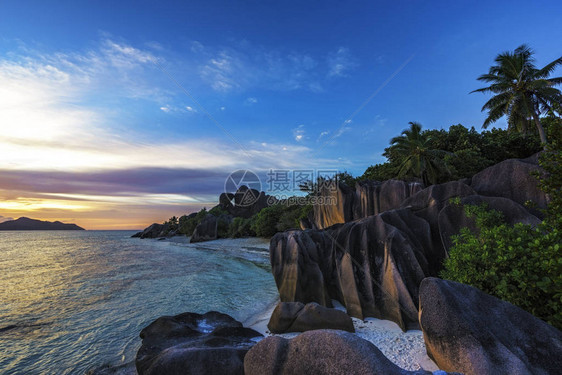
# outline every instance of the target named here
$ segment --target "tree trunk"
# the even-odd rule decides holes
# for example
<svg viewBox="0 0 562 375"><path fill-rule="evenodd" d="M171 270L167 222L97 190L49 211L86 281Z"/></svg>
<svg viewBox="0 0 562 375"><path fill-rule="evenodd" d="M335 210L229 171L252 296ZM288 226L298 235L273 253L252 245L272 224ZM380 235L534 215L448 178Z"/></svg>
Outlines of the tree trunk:
<svg viewBox="0 0 562 375"><path fill-rule="evenodd" d="M536 111L537 110L533 110L533 118L535 122L535 124L539 133L541 143L543 144L543 147L546 147L547 141L546 134L543 127L540 122L539 117L539 116Z"/></svg>

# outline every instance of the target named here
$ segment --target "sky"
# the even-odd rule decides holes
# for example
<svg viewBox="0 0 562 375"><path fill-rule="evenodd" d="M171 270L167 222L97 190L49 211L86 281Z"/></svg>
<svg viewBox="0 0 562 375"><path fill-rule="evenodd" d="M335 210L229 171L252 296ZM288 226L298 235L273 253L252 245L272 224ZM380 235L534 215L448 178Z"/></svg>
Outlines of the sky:
<svg viewBox="0 0 562 375"><path fill-rule="evenodd" d="M496 55L526 43L534 49L538 67L562 56L562 2L552 1L245 1L18 1L0 1L0 222L21 216L75 223L89 229L141 229L153 223L215 205L231 172L250 169L261 177L263 190L272 189L267 172L340 170L360 176L368 166L386 161L382 154L390 139L408 127L408 121L418 121L427 129L444 129L459 123L480 129L486 114L479 111L487 99L486 95L468 93L481 86L476 78L487 71Z"/></svg>

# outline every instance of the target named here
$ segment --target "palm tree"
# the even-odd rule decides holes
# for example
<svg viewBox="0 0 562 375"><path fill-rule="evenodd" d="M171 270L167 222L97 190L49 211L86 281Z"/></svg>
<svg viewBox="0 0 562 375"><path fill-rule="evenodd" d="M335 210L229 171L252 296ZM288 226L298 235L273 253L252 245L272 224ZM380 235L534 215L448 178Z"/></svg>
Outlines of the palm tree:
<svg viewBox="0 0 562 375"><path fill-rule="evenodd" d="M541 114L559 112L562 95L554 86L562 83L562 78L548 78L558 65L562 65L562 57L550 63L541 69L537 69L534 64L533 52L527 45L520 45L513 53L505 52L498 55L494 61L498 64L490 67L489 72L480 76L477 80L490 83L490 86L471 91L496 94L483 105L482 111L488 110L488 116L483 125L484 129L505 115L508 120L508 129L515 129L524 133L528 131L533 121L537 129L542 143L546 144L547 140L546 135L540 120Z"/></svg>
<svg viewBox="0 0 562 375"><path fill-rule="evenodd" d="M431 137L421 132L422 126L416 122L409 122L411 128L402 131L401 136L395 137L391 139L390 154L394 156L402 159L398 172L398 177L411 177L420 178L426 186L436 183L441 175L450 173L442 157L448 152L431 149Z"/></svg>

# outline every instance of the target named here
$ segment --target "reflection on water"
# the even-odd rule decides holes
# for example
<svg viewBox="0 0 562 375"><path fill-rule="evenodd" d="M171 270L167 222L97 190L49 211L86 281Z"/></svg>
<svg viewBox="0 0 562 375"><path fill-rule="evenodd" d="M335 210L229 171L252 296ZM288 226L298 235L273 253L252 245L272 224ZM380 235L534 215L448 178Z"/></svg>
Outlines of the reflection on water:
<svg viewBox="0 0 562 375"><path fill-rule="evenodd" d="M133 359L140 342L138 335L141 329L159 316L176 314L188 311L203 313L209 310L220 310L242 321L271 304L277 296L274 282L268 267L268 256L260 242L241 249L239 241L218 241L195 246L180 242L132 239L127 231L54 231L50 232L0 232L0 373L21 374L83 374L88 368L105 363L117 363Z"/></svg>

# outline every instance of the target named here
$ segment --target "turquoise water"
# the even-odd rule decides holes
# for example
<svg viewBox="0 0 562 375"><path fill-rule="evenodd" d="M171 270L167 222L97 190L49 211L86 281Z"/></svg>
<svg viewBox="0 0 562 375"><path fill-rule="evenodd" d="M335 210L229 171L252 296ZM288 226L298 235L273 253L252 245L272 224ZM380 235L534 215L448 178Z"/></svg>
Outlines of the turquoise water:
<svg viewBox="0 0 562 375"><path fill-rule="evenodd" d="M135 232L123 231L33 231L27 232L0 232L0 374L82 374L90 368L106 363L118 364L132 360L140 344L139 331L157 317L191 311L200 313L215 309L227 313L239 320L244 321L270 306L277 298L277 291L269 267L267 244L260 240L221 240L195 246L178 239L171 241L143 240L129 237Z"/></svg>

